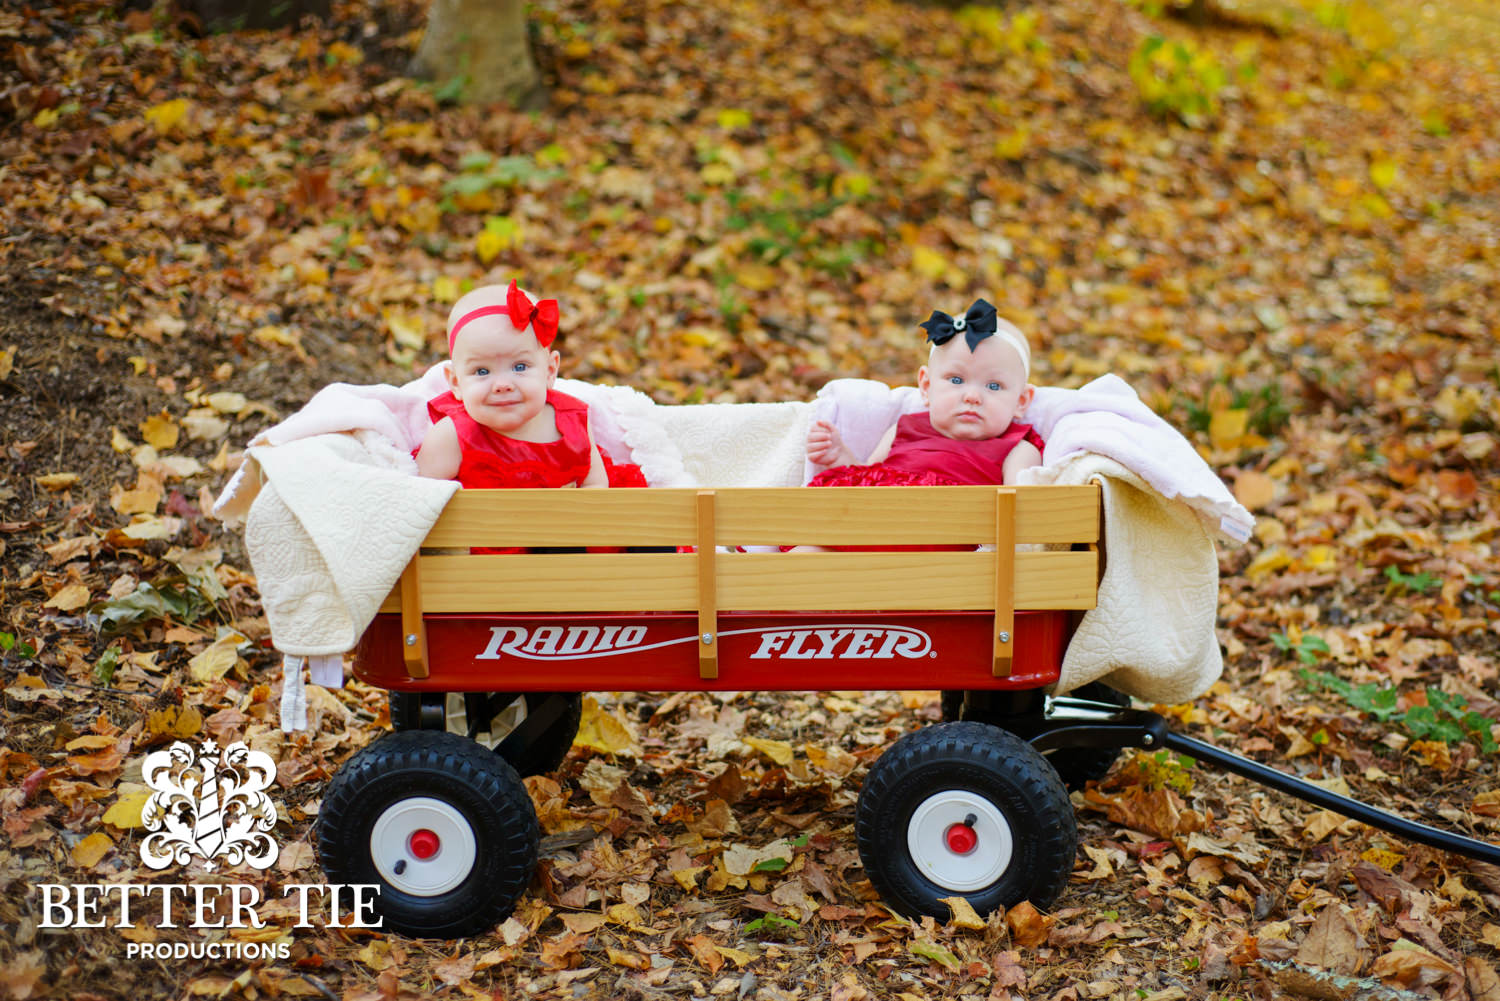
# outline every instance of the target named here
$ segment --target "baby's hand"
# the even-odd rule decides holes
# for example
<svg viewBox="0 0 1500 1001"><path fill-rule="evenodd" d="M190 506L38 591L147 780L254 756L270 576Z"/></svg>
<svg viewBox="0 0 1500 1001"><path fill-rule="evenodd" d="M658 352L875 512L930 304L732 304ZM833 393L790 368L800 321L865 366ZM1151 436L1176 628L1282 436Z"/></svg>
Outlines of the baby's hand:
<svg viewBox="0 0 1500 1001"><path fill-rule="evenodd" d="M814 422L808 433L807 446L807 458L814 464L827 467L847 463L846 456L847 452L837 429L829 422L820 420Z"/></svg>

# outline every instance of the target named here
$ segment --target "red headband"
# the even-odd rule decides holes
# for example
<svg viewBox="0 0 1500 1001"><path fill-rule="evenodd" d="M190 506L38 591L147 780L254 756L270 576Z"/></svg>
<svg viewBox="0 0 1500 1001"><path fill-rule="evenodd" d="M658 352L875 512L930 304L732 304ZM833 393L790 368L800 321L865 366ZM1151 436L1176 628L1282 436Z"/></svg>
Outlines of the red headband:
<svg viewBox="0 0 1500 1001"><path fill-rule="evenodd" d="M554 299L541 300L534 303L521 291L513 279L507 291L507 304L479 307L461 316L448 332L449 353L452 354L457 335L463 326L474 319L495 315L507 315L517 329L523 330L530 324L540 346L546 349L552 344L558 332L559 313L558 302Z"/></svg>

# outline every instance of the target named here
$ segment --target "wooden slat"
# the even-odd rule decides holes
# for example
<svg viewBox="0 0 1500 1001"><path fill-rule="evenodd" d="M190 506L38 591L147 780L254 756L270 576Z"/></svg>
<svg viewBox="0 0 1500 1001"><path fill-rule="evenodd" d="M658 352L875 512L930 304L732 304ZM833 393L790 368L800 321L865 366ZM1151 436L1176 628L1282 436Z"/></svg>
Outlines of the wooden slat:
<svg viewBox="0 0 1500 1001"><path fill-rule="evenodd" d="M995 515L997 541L994 560L995 574L995 614L993 628L994 652L992 674L996 677L1007 677L1011 674L1014 652L1012 641L1014 625L1015 573L1016 548L1011 540L1015 518L1016 492L1012 487L996 490Z"/></svg>
<svg viewBox="0 0 1500 1001"><path fill-rule="evenodd" d="M831 553L716 553L716 610L993 610L995 606L995 554L982 552ZM537 555L429 555L421 558L423 608L427 614L575 611L697 610L701 599L697 554L615 554ZM1097 554L1088 551L1016 553L1014 606L1017 610L1093 608L1096 595Z"/></svg>
<svg viewBox="0 0 1500 1001"><path fill-rule="evenodd" d="M696 544L698 588L699 673L701 679L718 679L718 651L715 510L715 491L705 490L697 493L696 514L697 535Z"/></svg>
<svg viewBox="0 0 1500 1001"><path fill-rule="evenodd" d="M696 491L684 489L538 490L460 490L454 495L422 544L428 548L461 548L491 546L685 546L694 544Z"/></svg>
<svg viewBox="0 0 1500 1001"><path fill-rule="evenodd" d="M994 487L886 487L800 488L718 491L719 544L728 545L777 545L802 543L829 546L975 544L995 544ZM1093 486L1039 487L1017 489L1014 542L1022 543L1085 543L1098 539L1098 488Z"/></svg>
<svg viewBox="0 0 1500 1001"><path fill-rule="evenodd" d="M716 490L716 531L719 545L899 545L995 543L994 487L741 488ZM429 548L462 548L482 546L683 546L695 544L696 489L651 489L643 490L467 490L457 492L423 544ZM1098 541L1099 490L1093 486L1036 486L1017 489L1015 541L1022 543L1088 543Z"/></svg>
<svg viewBox="0 0 1500 1001"><path fill-rule="evenodd" d="M423 623L424 597L421 578L422 569L420 556L414 555L403 572L398 585L400 612L402 621L403 659L409 676L418 679L427 677L429 672L425 629Z"/></svg>

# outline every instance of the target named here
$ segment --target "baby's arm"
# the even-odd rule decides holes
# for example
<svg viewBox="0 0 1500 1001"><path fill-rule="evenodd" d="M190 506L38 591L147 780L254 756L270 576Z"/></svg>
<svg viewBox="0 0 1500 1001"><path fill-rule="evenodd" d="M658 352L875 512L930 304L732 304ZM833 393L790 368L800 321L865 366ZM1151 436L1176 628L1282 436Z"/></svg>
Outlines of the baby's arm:
<svg viewBox="0 0 1500 1001"><path fill-rule="evenodd" d="M814 422L808 434L807 451L808 460L817 465L827 467L850 465L865 465L880 462L887 456L896 431L895 424L889 429L873 453L866 459L861 459L848 449L837 429L830 422L818 420Z"/></svg>
<svg viewBox="0 0 1500 1001"><path fill-rule="evenodd" d="M426 434L416 456L419 475L439 479L457 479L462 453L455 426L451 418L445 417L430 428Z"/></svg>
<svg viewBox="0 0 1500 1001"><path fill-rule="evenodd" d="M1042 465L1041 451L1031 442L1023 440L1015 445L1003 462L1003 483L1010 484L1015 483L1017 475L1022 469Z"/></svg>
<svg viewBox="0 0 1500 1001"><path fill-rule="evenodd" d="M607 472L599 449L594 441L591 422L589 423L588 430L591 457L592 456L590 468L588 473L579 485L584 488L608 488Z"/></svg>

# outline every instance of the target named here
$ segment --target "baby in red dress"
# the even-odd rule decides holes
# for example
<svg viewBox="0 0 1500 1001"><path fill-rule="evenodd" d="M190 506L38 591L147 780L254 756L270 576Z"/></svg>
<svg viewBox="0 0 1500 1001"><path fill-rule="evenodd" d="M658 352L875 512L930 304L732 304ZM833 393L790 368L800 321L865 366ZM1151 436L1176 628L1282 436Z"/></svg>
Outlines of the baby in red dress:
<svg viewBox="0 0 1500 1001"><path fill-rule="evenodd" d="M559 352L550 349L558 330L557 300L534 302L512 282L507 290L495 285L478 288L463 296L449 313L448 336L451 361L445 371L450 390L427 404L434 423L415 455L421 476L458 480L465 488L608 487L606 463L593 440L586 403L552 389L560 364Z"/></svg>
<svg viewBox="0 0 1500 1001"><path fill-rule="evenodd" d="M979 298L963 316L953 317L936 310L922 325L931 344L928 363L918 370L918 387L929 410L903 415L887 432L871 455L862 459L846 447L834 425L817 420L808 434L807 456L813 464L828 467L814 476L809 486L1012 484L1019 470L1041 464L1043 442L1029 424L1019 423L1035 393L1029 378L1029 345L1019 329L999 317L993 305Z"/></svg>

